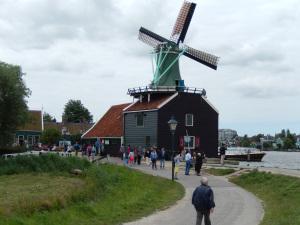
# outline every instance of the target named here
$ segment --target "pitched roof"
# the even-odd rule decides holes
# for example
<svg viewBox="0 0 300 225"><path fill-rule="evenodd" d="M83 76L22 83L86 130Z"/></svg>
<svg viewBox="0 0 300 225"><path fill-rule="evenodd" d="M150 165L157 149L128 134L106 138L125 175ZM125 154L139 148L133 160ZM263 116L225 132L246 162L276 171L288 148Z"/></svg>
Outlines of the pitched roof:
<svg viewBox="0 0 300 225"><path fill-rule="evenodd" d="M66 129L66 133L69 135L83 134L85 132L89 129L95 124L91 123L71 123L53 122L44 122L44 129L46 129L53 128L59 130L61 133L64 127Z"/></svg>
<svg viewBox="0 0 300 225"><path fill-rule="evenodd" d="M130 105L130 103L125 103L127 104L121 104L112 106L97 123L82 136L83 140L85 138L108 137L121 137L123 134L123 109Z"/></svg>
<svg viewBox="0 0 300 225"><path fill-rule="evenodd" d="M160 105L167 101L173 96L169 94L167 95L151 95L150 98L150 102L146 101L148 100L143 100L142 102L138 101L129 107L124 110L125 112L134 111L151 110L158 109Z"/></svg>
<svg viewBox="0 0 300 225"><path fill-rule="evenodd" d="M19 131L42 131L42 112L39 110L29 110L28 113L28 119L24 126L21 126L16 129Z"/></svg>

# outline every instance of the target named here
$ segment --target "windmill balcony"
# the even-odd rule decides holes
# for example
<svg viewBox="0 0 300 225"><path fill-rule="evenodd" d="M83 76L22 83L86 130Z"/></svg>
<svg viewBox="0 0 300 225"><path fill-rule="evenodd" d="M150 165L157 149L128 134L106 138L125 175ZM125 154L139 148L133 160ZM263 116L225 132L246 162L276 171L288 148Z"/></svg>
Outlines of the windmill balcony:
<svg viewBox="0 0 300 225"><path fill-rule="evenodd" d="M206 92L205 89L201 88L188 87L184 86L165 86L157 87L145 86L143 87L137 87L128 89L128 90L127 94L134 97L138 97L142 94L145 94L150 93L148 94L157 93L167 93L184 92L189 93L198 94L205 97L206 96Z"/></svg>

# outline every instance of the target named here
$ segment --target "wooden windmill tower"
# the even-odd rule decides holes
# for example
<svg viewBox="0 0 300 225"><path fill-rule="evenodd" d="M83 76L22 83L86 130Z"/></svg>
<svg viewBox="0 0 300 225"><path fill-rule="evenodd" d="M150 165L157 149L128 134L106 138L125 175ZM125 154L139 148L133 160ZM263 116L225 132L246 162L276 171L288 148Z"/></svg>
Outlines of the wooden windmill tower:
<svg viewBox="0 0 300 225"><path fill-rule="evenodd" d="M196 6L197 4L184 1L173 29L170 39L167 39L142 27L140 28L139 33L139 40L149 45L154 48L153 56L154 54L155 67L153 79L150 86L152 88L168 87L172 87L177 86L184 87L184 83L181 78L179 67L179 59L182 55L186 56L211 68L216 70L219 58L219 57L195 49L183 44L188 29Z"/></svg>

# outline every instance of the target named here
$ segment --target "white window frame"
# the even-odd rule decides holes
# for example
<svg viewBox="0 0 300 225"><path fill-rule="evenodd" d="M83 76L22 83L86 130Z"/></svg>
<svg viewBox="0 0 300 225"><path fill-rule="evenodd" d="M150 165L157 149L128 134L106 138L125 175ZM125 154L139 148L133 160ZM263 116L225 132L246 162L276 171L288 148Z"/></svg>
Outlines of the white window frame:
<svg viewBox="0 0 300 225"><path fill-rule="evenodd" d="M40 141L40 135L34 135L33 138L34 136L33 140L33 144L38 144ZM38 138L38 142L37 140Z"/></svg>
<svg viewBox="0 0 300 225"><path fill-rule="evenodd" d="M136 115L136 126L139 127L144 127L144 113L140 112L139 111ZM143 120L143 124L142 125L138 125L138 116L141 115Z"/></svg>
<svg viewBox="0 0 300 225"><path fill-rule="evenodd" d="M34 135L28 135L27 137L27 141L28 145L33 145L34 139ZM31 138L31 142L29 142L29 138Z"/></svg>
<svg viewBox="0 0 300 225"><path fill-rule="evenodd" d="M192 127L194 123L194 118L193 114L189 113L188 113L186 114L185 115L185 126L189 126ZM187 119L188 115L191 115L192 117L192 124L191 125L186 123L189 121Z"/></svg>
<svg viewBox="0 0 300 225"><path fill-rule="evenodd" d="M19 145L20 143L20 138L21 136L23 141L25 144L25 135L18 135L17 138L17 143L15 143Z"/></svg>
<svg viewBox="0 0 300 225"><path fill-rule="evenodd" d="M184 136L184 149L189 149L187 150L191 149L195 149L195 136ZM188 137L193 138L192 146L186 146L186 142L187 144L186 139Z"/></svg>

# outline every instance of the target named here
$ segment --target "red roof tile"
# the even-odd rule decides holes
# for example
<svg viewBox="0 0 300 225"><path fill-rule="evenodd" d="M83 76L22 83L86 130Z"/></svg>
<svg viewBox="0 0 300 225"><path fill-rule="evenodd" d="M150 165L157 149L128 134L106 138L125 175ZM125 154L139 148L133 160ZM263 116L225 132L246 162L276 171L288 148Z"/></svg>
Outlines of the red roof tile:
<svg viewBox="0 0 300 225"><path fill-rule="evenodd" d="M143 100L143 102L138 101L134 104L125 110L126 112L129 111L149 110L154 109L158 109L159 106L164 102L172 96L170 95L160 95L158 96L154 95L150 97L150 102L147 101L147 99Z"/></svg>
<svg viewBox="0 0 300 225"><path fill-rule="evenodd" d="M128 106L130 105L130 103L126 103L126 104L115 105L111 107L97 123L89 130L84 134L82 138L86 138L105 137L121 137L123 134L123 109Z"/></svg>

